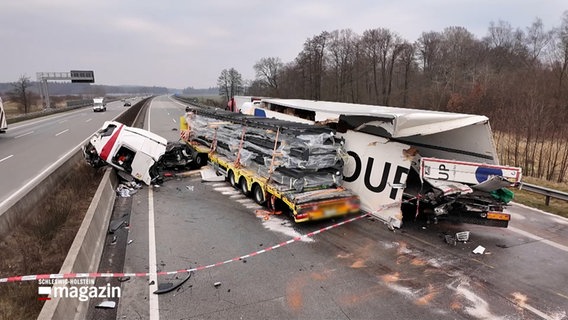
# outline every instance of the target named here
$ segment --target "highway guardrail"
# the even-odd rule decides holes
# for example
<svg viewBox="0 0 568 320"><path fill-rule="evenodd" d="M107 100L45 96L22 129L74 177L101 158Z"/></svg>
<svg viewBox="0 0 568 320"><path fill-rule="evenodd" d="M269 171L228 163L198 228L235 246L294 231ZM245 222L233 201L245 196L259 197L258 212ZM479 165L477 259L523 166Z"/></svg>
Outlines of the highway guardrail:
<svg viewBox="0 0 568 320"><path fill-rule="evenodd" d="M522 183L520 189L535 193L540 194L545 196L545 204L548 206L550 203L550 199L553 198L568 201L568 193L544 187L526 183Z"/></svg>

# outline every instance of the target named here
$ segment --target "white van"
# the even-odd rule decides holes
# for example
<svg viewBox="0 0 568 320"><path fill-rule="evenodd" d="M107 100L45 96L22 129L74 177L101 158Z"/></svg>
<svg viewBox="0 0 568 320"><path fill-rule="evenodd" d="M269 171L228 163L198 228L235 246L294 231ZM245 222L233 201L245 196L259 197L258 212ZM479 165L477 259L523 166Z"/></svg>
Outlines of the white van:
<svg viewBox="0 0 568 320"><path fill-rule="evenodd" d="M106 111L106 103L104 99L105 98L94 98L93 101L93 110L94 112L101 111Z"/></svg>

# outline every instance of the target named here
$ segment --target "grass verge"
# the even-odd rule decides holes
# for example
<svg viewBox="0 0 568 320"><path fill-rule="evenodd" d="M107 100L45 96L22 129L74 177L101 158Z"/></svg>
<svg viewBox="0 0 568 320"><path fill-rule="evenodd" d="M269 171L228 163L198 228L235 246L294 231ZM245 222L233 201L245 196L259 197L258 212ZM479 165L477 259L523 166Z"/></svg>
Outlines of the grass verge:
<svg viewBox="0 0 568 320"><path fill-rule="evenodd" d="M52 273L58 273L79 228L102 176L102 171L94 170L81 161L55 191L39 205L40 209L36 215L32 216L9 234L4 236L0 244L0 277L20 275ZM38 285L36 281L26 281L17 283L6 283L0 284L0 319L36 319L43 305L43 301L39 301L37 289Z"/></svg>

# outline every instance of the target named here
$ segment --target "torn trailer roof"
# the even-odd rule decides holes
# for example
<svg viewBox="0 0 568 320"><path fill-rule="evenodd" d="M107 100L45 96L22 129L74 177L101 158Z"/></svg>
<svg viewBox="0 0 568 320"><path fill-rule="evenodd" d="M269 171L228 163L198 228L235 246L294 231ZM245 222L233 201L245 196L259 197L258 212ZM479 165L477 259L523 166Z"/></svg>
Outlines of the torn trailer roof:
<svg viewBox="0 0 568 320"><path fill-rule="evenodd" d="M338 131L351 130L383 137L393 141L420 147L422 156L428 157L461 160L493 164L499 164L498 158L493 139L489 120L486 116L426 110L335 102L292 99L262 99L264 109L299 114L316 122L339 122Z"/></svg>

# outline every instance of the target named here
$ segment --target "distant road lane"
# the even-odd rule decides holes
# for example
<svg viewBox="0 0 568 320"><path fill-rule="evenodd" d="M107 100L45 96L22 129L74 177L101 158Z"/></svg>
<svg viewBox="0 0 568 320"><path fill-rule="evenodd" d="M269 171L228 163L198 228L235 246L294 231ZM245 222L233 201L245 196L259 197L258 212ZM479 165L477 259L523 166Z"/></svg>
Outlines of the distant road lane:
<svg viewBox="0 0 568 320"><path fill-rule="evenodd" d="M51 165L85 140L101 127L104 121L111 120L126 110L120 101L107 103L107 112L93 112L92 108L87 107L74 111L57 114L10 125L6 133L0 135L0 207L16 194L15 192L26 185Z"/></svg>

